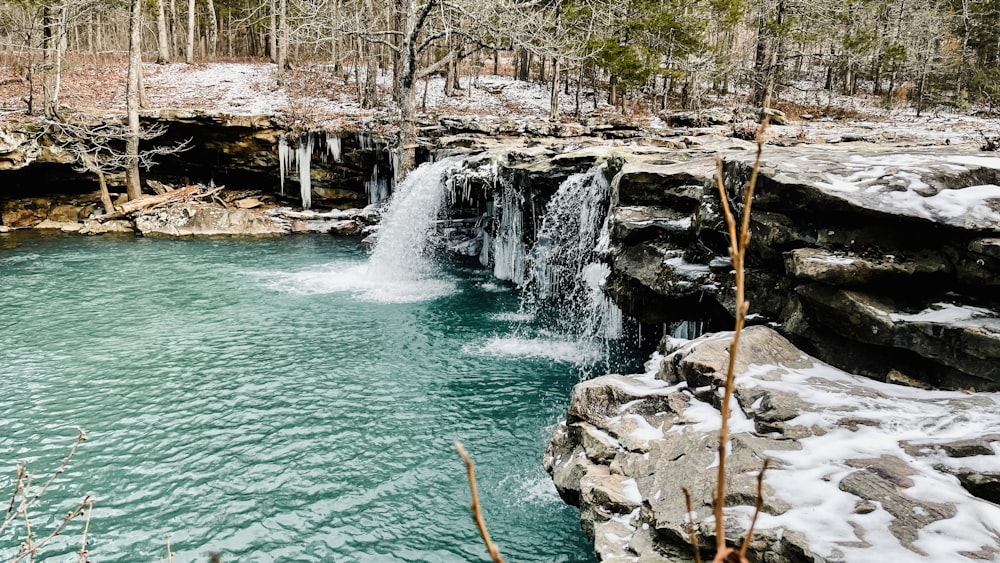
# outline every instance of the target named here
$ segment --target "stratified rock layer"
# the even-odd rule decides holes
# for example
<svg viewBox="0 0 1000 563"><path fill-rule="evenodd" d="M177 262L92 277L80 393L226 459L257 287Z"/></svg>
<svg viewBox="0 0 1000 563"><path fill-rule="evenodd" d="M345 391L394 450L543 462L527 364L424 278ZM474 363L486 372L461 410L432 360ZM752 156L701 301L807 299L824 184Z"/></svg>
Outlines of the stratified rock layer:
<svg viewBox="0 0 1000 563"><path fill-rule="evenodd" d="M856 145L837 147L765 147L751 217L751 239L747 269L749 298L754 322L771 322L807 351L846 370L878 379L954 389L1000 390L1000 301L995 290L1000 284L1000 156L954 149L907 149ZM646 156L622 167L613 183L609 259L613 269L608 292L630 314L649 324L694 320L722 322L735 308L725 229L715 176L715 158L674 150L672 162L653 162ZM724 152L722 170L730 203L738 218L742 212L742 195L752 168L752 153L737 149Z"/></svg>

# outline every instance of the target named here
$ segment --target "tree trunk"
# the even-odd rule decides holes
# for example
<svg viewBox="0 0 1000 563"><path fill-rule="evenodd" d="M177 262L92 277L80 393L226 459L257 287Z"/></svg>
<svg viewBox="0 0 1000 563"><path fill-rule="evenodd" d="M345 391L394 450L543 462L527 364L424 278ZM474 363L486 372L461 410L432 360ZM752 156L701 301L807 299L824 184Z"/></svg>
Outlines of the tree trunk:
<svg viewBox="0 0 1000 563"><path fill-rule="evenodd" d="M268 46L268 54L269 58L272 63L277 63L278 61L277 57L278 45L277 0L270 0L269 5L269 23Z"/></svg>
<svg viewBox="0 0 1000 563"><path fill-rule="evenodd" d="M374 46L362 40L361 43L362 54L365 62L365 74L362 105L363 108L374 108L377 104L376 96L377 88L377 73L376 50Z"/></svg>
<svg viewBox="0 0 1000 563"><path fill-rule="evenodd" d="M288 60L289 37L288 33L287 10L287 0L278 0L278 35L277 56L276 61L278 68L279 83L284 83L284 72L286 68Z"/></svg>
<svg viewBox="0 0 1000 563"><path fill-rule="evenodd" d="M417 130L415 121L416 113L416 88L415 84L418 49L418 38L427 16L437 0L429 0L418 12L416 0L403 0L404 8L403 31L400 46L401 72L398 78L400 97L400 118L399 166L396 172L402 177L416 166Z"/></svg>
<svg viewBox="0 0 1000 563"><path fill-rule="evenodd" d="M516 79L520 81L528 81L530 78L530 54L528 50L522 47L518 51L516 70Z"/></svg>
<svg viewBox="0 0 1000 563"><path fill-rule="evenodd" d="M51 88L46 105L46 114L50 119L56 117L58 112L59 98L61 87L61 70L63 57L67 47L68 9L68 4L62 4L58 12L56 24L56 34L54 40L54 51L51 63L52 65L52 77Z"/></svg>
<svg viewBox="0 0 1000 563"><path fill-rule="evenodd" d="M218 53L218 41L219 31L217 15L214 5L213 0L206 0L209 20L208 55L210 59L215 59Z"/></svg>
<svg viewBox="0 0 1000 563"><path fill-rule="evenodd" d="M169 46L168 33L164 3L165 0L156 0L157 18L158 40L158 53L157 64L168 64L170 59L170 50Z"/></svg>
<svg viewBox="0 0 1000 563"><path fill-rule="evenodd" d="M372 108L376 106L376 91L377 73L376 50L374 45L363 39L360 44L361 52L358 54L364 59L365 69L365 75L362 102L362 108ZM376 26L375 22L371 19L375 14L372 0L365 0L364 5L364 12L369 19L365 20L366 27L372 28Z"/></svg>
<svg viewBox="0 0 1000 563"><path fill-rule="evenodd" d="M110 196L104 172L97 164L92 156L88 153L86 148L80 143L78 147L85 168L97 175L99 184L100 198L106 214L110 214L115 212L114 206Z"/></svg>
<svg viewBox="0 0 1000 563"><path fill-rule="evenodd" d="M551 93L549 118L552 120L558 120L559 114L560 74L560 63L558 58L553 58L552 69L552 88Z"/></svg>
<svg viewBox="0 0 1000 563"><path fill-rule="evenodd" d="M195 0L188 0L188 19L187 38L185 56L185 62L192 65L194 57L195 20Z"/></svg>
<svg viewBox="0 0 1000 563"><path fill-rule="evenodd" d="M141 71L142 0L133 0L130 18L129 60L126 98L128 118L128 136L126 140L126 156L127 166L125 171L127 192L130 200L138 198L141 194L141 189L139 173L139 144L140 126L139 122Z"/></svg>
<svg viewBox="0 0 1000 563"><path fill-rule="evenodd" d="M178 12L176 2L176 0L170 0L169 11L169 17L171 58L179 56L180 52L179 39L179 31Z"/></svg>
<svg viewBox="0 0 1000 563"><path fill-rule="evenodd" d="M578 71L575 92L575 102L574 117L579 119L581 115L581 94L582 84L584 77L584 64L580 63L578 66Z"/></svg>
<svg viewBox="0 0 1000 563"><path fill-rule="evenodd" d="M449 50L445 76L444 91L444 95L447 97L454 97L455 93L456 67L457 65L454 47L452 40L449 36L447 42Z"/></svg>

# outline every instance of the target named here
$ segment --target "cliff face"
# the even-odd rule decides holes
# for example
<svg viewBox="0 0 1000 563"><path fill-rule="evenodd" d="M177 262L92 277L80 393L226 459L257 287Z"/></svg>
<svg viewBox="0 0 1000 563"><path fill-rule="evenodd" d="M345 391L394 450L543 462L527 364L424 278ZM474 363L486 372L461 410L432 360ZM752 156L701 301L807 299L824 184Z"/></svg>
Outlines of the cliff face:
<svg viewBox="0 0 1000 563"><path fill-rule="evenodd" d="M142 143L141 150L187 142L190 148L179 153L155 158L156 164L142 175L144 179L170 184L214 182L232 189L253 189L275 193L284 191L290 200L299 199L300 185L296 156L307 144L311 146L309 166L313 202L326 207L362 207L368 203L373 185L391 185L393 170L386 143L363 132L315 131L294 131L265 116L228 116L179 111L162 111L142 123L147 127L164 127L164 134ZM65 147L66 139L53 135L41 123L8 123L0 129L0 198L4 199L58 193L80 194L97 189L96 176L79 170L83 167ZM281 145L286 147L286 178L281 182ZM109 177L113 192L122 183L121 174L111 173Z"/></svg>
<svg viewBox="0 0 1000 563"><path fill-rule="evenodd" d="M1000 278L1000 158L983 152L858 147L766 147L752 216L748 279L752 323L746 331L739 350L724 530L731 545L739 542L753 512L757 475L765 457L773 461L764 481L763 513L748 551L751 561L798 562L885 560L970 561L998 559L993 523L998 517L1000 422L1000 304L994 294ZM714 545L712 511L721 390L732 334L716 332L689 342L666 337L645 374L602 376L575 386L566 420L557 427L543 461L564 500L581 508L581 525L604 561L690 561L692 549L683 488L691 492L695 530L702 546ZM606 257L612 268L605 289L625 312L650 324L680 322L719 329L733 310L732 277L715 182L715 160L696 149L651 155L625 155L612 184ZM738 213L752 158L748 149L720 150L728 197ZM961 391L912 389L930 386Z"/></svg>
<svg viewBox="0 0 1000 563"><path fill-rule="evenodd" d="M1000 304L995 291L1000 283L1000 158L990 153L946 147L916 149L857 145L766 147L752 213L748 271L751 324L770 324L807 352L846 371L883 381L945 389L1000 390ZM732 274L715 176L715 154L721 154L727 195L738 214L752 163L752 146L722 138L686 138L682 148L600 146L566 151L537 146L532 152L508 151L497 157L500 173L519 189L525 226L537 223L551 194L568 175L603 161L611 186L599 212L607 214L607 239L597 254L611 267L603 289L625 313L655 331L681 323L713 330L728 329L733 309ZM492 198L489 185L477 197ZM532 233L526 228L524 237L530 245Z"/></svg>
<svg viewBox="0 0 1000 563"><path fill-rule="evenodd" d="M1000 158L975 152L863 147L850 148L806 147L766 147L751 219L752 236L748 272L751 309L755 323L772 323L807 351L836 366L883 381L922 382L936 387L993 390L1000 388L1000 323L995 289L1000 282ZM710 318L720 310L733 311L731 278L715 184L713 159L695 157L673 163L627 163L614 181L610 294L630 313L650 323ZM738 203L750 169L750 155L743 153L722 158L731 202Z"/></svg>
<svg viewBox="0 0 1000 563"><path fill-rule="evenodd" d="M1000 156L946 146L914 149L842 144L835 146L766 147L754 209L748 271L752 322L771 323L806 351L845 370L884 381L981 390L1000 389L1000 324L995 290L1000 282ZM607 242L598 254L611 270L603 288L619 307L654 331L685 321L713 330L726 329L733 308L730 269L714 179L715 154L721 154L731 201L737 202L750 170L753 146L740 141L717 137L650 138L627 145L613 138L615 129L564 132L589 135L567 139L534 136L504 137L504 131L450 122L430 132L441 154L476 153L486 147L496 166L494 176L468 179L450 189L453 216L480 220L479 242L465 245L463 253L476 254L506 280L523 273L496 266L497 256L482 244L532 245L549 201L567 177L605 161L602 175L612 180L607 195L593 200L595 215L608 214ZM360 208L386 197L396 175L388 146L363 133L290 132L265 117L226 117L177 112L157 116L167 133L151 142L166 145L189 139L193 148L164 158L144 176L148 182L226 184L233 207L254 206L251 196L261 196L261 208L304 203L303 182L315 207ZM17 228L82 220L97 208L85 195L95 188L92 177L75 171L72 154L40 126L19 125L0 133L0 202L3 227ZM65 194L54 200L36 197L45 192ZM365 221L341 230L355 233ZM309 230L302 225L272 230Z"/></svg>

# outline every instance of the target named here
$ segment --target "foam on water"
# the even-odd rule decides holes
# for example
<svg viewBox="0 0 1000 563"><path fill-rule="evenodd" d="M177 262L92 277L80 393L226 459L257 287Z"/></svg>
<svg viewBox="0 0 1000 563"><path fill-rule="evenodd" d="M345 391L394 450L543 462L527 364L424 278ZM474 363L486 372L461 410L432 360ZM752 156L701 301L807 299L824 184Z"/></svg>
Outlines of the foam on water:
<svg viewBox="0 0 1000 563"><path fill-rule="evenodd" d="M541 336L532 337L510 336L494 336L483 343L466 345L464 351L468 353L485 355L526 358L537 358L582 365L600 361L603 357L603 350L588 341L572 340L555 336L551 337Z"/></svg>
<svg viewBox="0 0 1000 563"><path fill-rule="evenodd" d="M520 311L513 312L508 312L498 313L491 316L494 320L516 323L522 323L531 322L535 317L532 313Z"/></svg>
<svg viewBox="0 0 1000 563"><path fill-rule="evenodd" d="M339 262L324 267L296 272L262 272L255 275L263 281L265 287L295 295L311 295L335 293L349 293L356 299L361 301L383 303L410 303L433 300L457 293L459 289L454 281L442 277L413 280L386 279L373 274L368 263L363 262L354 264Z"/></svg>

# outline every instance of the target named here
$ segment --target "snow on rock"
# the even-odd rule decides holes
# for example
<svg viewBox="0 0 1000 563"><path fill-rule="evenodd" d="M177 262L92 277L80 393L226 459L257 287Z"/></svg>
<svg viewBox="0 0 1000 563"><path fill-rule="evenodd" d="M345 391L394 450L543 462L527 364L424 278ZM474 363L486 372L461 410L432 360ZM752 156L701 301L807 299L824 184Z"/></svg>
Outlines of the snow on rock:
<svg viewBox="0 0 1000 563"><path fill-rule="evenodd" d="M849 147L819 147L768 148L762 161L762 174L774 181L762 185L760 197L769 198L785 197L791 202L801 200L789 196L791 192L811 200L824 200L885 215L909 217L969 230L997 232L1000 228L1000 157L983 155L957 149L943 150L860 147L856 145ZM749 157L736 157L748 167Z"/></svg>
<svg viewBox="0 0 1000 563"><path fill-rule="evenodd" d="M732 439L728 452L728 490L725 529L731 543L743 534L753 512L757 475L764 457L773 460L764 480L764 507L750 551L751 559L778 562L999 561L1000 485L1000 394L923 390L882 383L852 375L808 357L770 329L756 326L743 333L738 360ZM554 433L547 458L574 459L574 471L555 471L546 463L563 498L579 505L584 529L593 536L598 552L622 560L673 561L691 554L686 526L688 515L681 487L690 489L701 545L711 545L714 526L711 516L719 416L717 391L730 334L712 334L680 346L648 367L646 374L605 376L577 385L567 421ZM582 422L618 441L613 456L589 457L572 427ZM634 449L620 425L622 408L646 419L646 428L661 427L666 431ZM949 318L977 313L943 306L922 316L948 311ZM582 421L580 414L608 413Z"/></svg>

